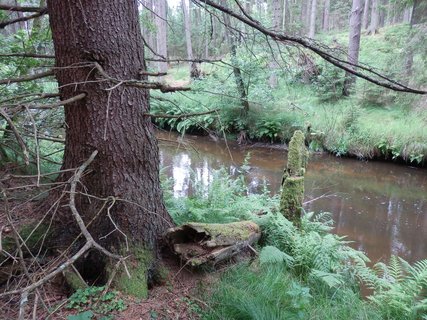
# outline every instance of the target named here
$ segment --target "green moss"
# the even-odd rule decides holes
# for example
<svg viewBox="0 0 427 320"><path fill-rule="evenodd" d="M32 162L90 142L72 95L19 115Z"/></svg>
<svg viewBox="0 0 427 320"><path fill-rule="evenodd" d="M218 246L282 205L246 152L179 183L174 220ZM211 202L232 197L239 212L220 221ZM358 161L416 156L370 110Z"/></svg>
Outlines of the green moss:
<svg viewBox="0 0 427 320"><path fill-rule="evenodd" d="M259 227L254 223L250 221L242 221L238 222L223 224L213 224L195 223L191 223L188 225L197 230L203 231L209 234L214 242L227 242L228 239L235 241L245 240L249 238L249 236L255 232L259 232Z"/></svg>
<svg viewBox="0 0 427 320"><path fill-rule="evenodd" d="M296 130L289 145L288 159L287 168L285 169L282 186L282 191L280 205L280 212L289 220L298 226L300 223L304 193L304 179L305 169L307 165L308 157L308 152L305 146L305 137L301 130Z"/></svg>
<svg viewBox="0 0 427 320"><path fill-rule="evenodd" d="M283 190L281 195L280 208L280 212L289 220L298 225L300 224L301 215L302 211L302 206L304 194L304 177L288 177L285 181L283 185Z"/></svg>
<svg viewBox="0 0 427 320"><path fill-rule="evenodd" d="M114 287L124 293L135 297L144 299L148 297L148 271L153 263L154 259L153 253L149 250L141 247L131 248L132 256L126 260L126 265L130 275L130 279L123 267L120 267L119 271L114 280Z"/></svg>
<svg viewBox="0 0 427 320"><path fill-rule="evenodd" d="M288 154L288 158L287 171L290 176L303 176L305 172L306 164L307 166L308 154L305 145L305 137L302 131L296 130L289 144Z"/></svg>
<svg viewBox="0 0 427 320"><path fill-rule="evenodd" d="M34 254L38 252L41 248L43 244L43 239L49 237L49 229L47 225L43 224L39 225L36 230L36 224L32 224L24 225L20 227L18 232L20 236L25 242L26 246L22 248L24 257L29 254L28 250ZM16 250L16 246L15 241L11 233L2 239L2 245L4 250L10 253L14 252ZM0 258L0 262L2 262L4 258Z"/></svg>

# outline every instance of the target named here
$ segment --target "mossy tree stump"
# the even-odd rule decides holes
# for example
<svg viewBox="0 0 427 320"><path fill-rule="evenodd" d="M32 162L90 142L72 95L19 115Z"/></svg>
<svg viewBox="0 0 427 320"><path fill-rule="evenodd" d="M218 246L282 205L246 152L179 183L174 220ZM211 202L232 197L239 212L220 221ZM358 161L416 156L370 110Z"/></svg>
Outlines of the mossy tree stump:
<svg viewBox="0 0 427 320"><path fill-rule="evenodd" d="M304 193L304 178L308 157L308 152L305 146L305 137L301 130L296 130L289 145L287 166L284 171L282 182L282 191L280 205L280 212L289 220L298 226L300 225Z"/></svg>

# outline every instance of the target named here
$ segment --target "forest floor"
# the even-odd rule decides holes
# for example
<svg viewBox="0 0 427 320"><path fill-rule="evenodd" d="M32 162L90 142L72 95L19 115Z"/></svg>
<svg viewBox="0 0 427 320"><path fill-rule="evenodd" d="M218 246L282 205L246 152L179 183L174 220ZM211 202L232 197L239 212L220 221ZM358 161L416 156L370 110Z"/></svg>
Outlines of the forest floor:
<svg viewBox="0 0 427 320"><path fill-rule="evenodd" d="M123 301L126 308L122 311L113 311L103 315L94 312L95 318L84 318L84 311L92 311L90 303L81 308L73 309L67 308L72 300L71 292L62 275L56 277L41 287L39 291L44 303L50 312L55 311L49 319L79 320L90 319L142 320L151 319L155 320L184 319L199 319L198 312L208 306L200 297L206 293L219 276L221 270L215 269L208 272L192 269L182 264L179 259L168 252L164 251L161 258L161 265L165 271L161 282L150 288L147 299L139 299L118 293L117 298ZM0 198L0 248L2 242L5 247L11 240L13 232L11 221L14 228L21 230L27 226L33 226L43 219L36 207L38 202L26 187L19 189L6 199ZM25 277L17 266L19 262L10 263L0 260L0 283L0 291L6 291L18 283L26 283ZM8 320L17 319L21 299L20 294L0 299L0 319ZM46 309L30 294L25 312L25 319L48 319ZM41 250L34 259L42 266L48 266L51 262L56 260L57 256L51 250L45 251ZM3 179L3 187L16 188L22 184L19 178ZM32 282L43 275L38 272ZM36 183L35 177L28 184ZM56 261L55 265L59 266L62 262ZM7 178L4 170L1 176ZM81 317L72 318L73 315Z"/></svg>

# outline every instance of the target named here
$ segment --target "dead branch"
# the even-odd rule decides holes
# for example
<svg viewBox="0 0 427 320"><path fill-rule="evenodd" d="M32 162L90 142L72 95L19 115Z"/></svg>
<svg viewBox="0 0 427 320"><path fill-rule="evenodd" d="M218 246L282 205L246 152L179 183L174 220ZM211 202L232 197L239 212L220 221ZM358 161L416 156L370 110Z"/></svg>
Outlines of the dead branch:
<svg viewBox="0 0 427 320"><path fill-rule="evenodd" d="M31 100L42 99L47 99L61 96L58 94L60 93L29 93L27 94L23 94L10 97L3 100L0 100L0 104L3 104L10 101L36 96L34 97L37 97Z"/></svg>
<svg viewBox="0 0 427 320"><path fill-rule="evenodd" d="M165 76L168 74L165 72L161 72L155 73L151 72L141 71L139 74L143 76L151 76L158 77Z"/></svg>
<svg viewBox="0 0 427 320"><path fill-rule="evenodd" d="M29 160L29 153L26 146L24 141L17 129L12 120L4 110L3 108L0 108L0 114L6 121L13 132L15 136L15 137L19 144L22 150L24 157L25 164L28 166L30 161Z"/></svg>
<svg viewBox="0 0 427 320"><path fill-rule="evenodd" d="M46 12L47 14L47 8L45 7L39 7L21 6L15 6L4 4L0 4L0 10L12 11L17 12L33 12L37 13Z"/></svg>
<svg viewBox="0 0 427 320"><path fill-rule="evenodd" d="M230 9L211 0L190 0L198 6L204 7L207 5L233 17L256 30L267 36L275 41L280 42L286 45L290 43L299 45L310 50L335 66L358 77L380 86L390 89L394 91L405 92L417 94L427 94L427 91L411 88L405 85L383 75L368 67L358 64L354 64L350 62L343 60L327 51L328 47L320 45L312 39L278 33L271 30L265 27L258 21L253 18L249 19L247 12L243 15L237 13ZM374 76L378 77L379 79L375 78Z"/></svg>
<svg viewBox="0 0 427 320"><path fill-rule="evenodd" d="M14 19L1 22L0 23L0 29L4 29L6 26L20 22L22 22L37 18L45 14L47 14L47 10L43 12L39 12L28 16L25 16Z"/></svg>
<svg viewBox="0 0 427 320"><path fill-rule="evenodd" d="M114 88L121 85L125 85L139 88L150 89L157 89L164 93L168 92L183 91L188 91L192 89L188 87L177 87L169 86L165 84L157 82L153 82L130 79L132 80L122 80L114 78L108 75L102 67L95 61L94 65L97 70L103 77L118 85L113 87Z"/></svg>
<svg viewBox="0 0 427 320"><path fill-rule="evenodd" d="M16 83L30 81L46 77L52 76L54 75L54 71L52 70L48 70L48 71L37 73L36 74L23 76L24 77L14 78L4 79L0 80L0 85L4 85L4 84L8 85L12 83Z"/></svg>
<svg viewBox="0 0 427 320"><path fill-rule="evenodd" d="M0 298L11 295L20 294L22 298L26 296L31 292L37 289L73 264L84 254L90 249L94 248L111 258L118 260L124 264L125 257L120 256L112 253L97 243L89 232L75 205L75 198L77 186L84 172L93 161L98 153L96 149L91 155L88 160L84 162L76 172L70 183L70 195L69 206L73 216L80 229L81 233L86 240L85 245L73 255L55 269L37 281L23 288L0 293Z"/></svg>
<svg viewBox="0 0 427 320"><path fill-rule="evenodd" d="M210 111L195 113L190 113L177 115L161 114L156 114L144 113L145 117L146 116L157 118L169 118L184 119L188 118L193 117L210 114L214 113L219 111L221 109L219 109L210 110Z"/></svg>
<svg viewBox="0 0 427 320"><path fill-rule="evenodd" d="M56 57L53 55L49 55L30 53L11 53L9 54L0 54L0 57L15 57L32 58L49 59L53 59Z"/></svg>
<svg viewBox="0 0 427 320"><path fill-rule="evenodd" d="M38 134L37 139L40 140L53 141L51 142L65 143L65 139L48 136L40 134ZM33 137L33 135L26 133L21 133L22 136L31 137ZM12 132L13 134L13 131L5 129L0 128L0 131L5 132Z"/></svg>

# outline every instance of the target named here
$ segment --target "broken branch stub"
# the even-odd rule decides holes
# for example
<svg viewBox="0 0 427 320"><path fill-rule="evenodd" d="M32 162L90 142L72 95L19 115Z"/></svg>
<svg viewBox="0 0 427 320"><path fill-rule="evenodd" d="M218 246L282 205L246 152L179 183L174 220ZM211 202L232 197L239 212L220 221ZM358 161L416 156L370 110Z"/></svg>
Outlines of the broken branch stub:
<svg viewBox="0 0 427 320"><path fill-rule="evenodd" d="M187 264L194 267L206 264L214 265L219 262L232 257L259 240L261 233L259 226L251 221L243 221L225 224L190 223L177 227L169 229L165 234L165 238L172 251L176 254Z"/></svg>

